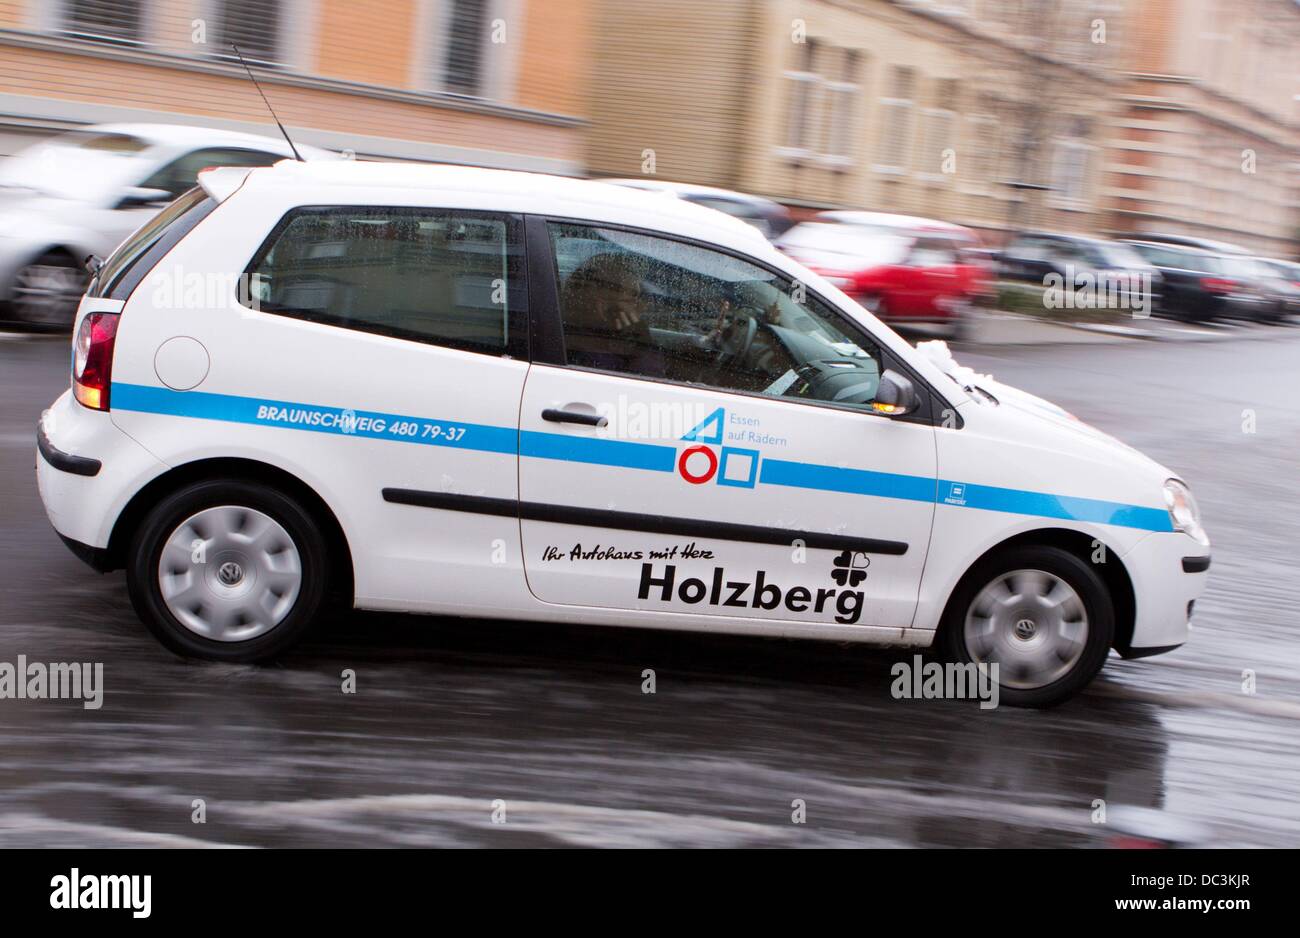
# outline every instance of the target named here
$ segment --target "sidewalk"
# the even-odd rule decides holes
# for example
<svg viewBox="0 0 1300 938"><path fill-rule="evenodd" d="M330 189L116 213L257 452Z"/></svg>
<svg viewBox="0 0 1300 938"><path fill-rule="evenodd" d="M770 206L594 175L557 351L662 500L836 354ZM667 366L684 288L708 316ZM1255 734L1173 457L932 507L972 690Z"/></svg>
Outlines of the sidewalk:
<svg viewBox="0 0 1300 938"><path fill-rule="evenodd" d="M1267 339L1282 335L1288 327L1240 322L1222 322L1210 324L1191 324L1156 318L1124 320L1116 323L1058 322L1012 313L979 311L972 318L965 344L998 345L1085 344L1117 344L1140 340L1153 341L1198 342ZM919 327L914 330L919 338L930 338Z"/></svg>

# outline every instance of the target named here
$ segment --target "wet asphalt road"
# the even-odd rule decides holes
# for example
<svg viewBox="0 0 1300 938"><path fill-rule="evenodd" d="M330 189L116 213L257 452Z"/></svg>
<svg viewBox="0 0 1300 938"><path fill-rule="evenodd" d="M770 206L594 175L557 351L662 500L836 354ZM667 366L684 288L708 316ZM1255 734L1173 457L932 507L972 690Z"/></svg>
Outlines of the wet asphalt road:
<svg viewBox="0 0 1300 938"><path fill-rule="evenodd" d="M1106 845L1130 806L1152 810L1139 824L1192 821L1208 844L1300 845L1300 610L1300 327L1263 340L974 350L957 355L966 364L1054 400L1186 476L1198 497L1215 547L1210 587L1199 605L1192 643L1169 656L1110 664L1085 695L1049 713L891 700L889 666L906 653L791 642L361 614L328 625L297 653L274 668L192 665L166 654L134 619L120 573L96 576L65 550L46 522L33 480L34 426L40 412L67 384L65 340L0 338L0 661L103 661L107 691L102 709L90 712L74 701L0 700L0 845L298 845L325 846L410 845ZM658 693L640 693L644 668L657 670ZM357 672L357 694L339 692L344 668ZM1093 800L1106 800L1110 823L1093 824ZM791 824L793 800L806 803L807 823ZM1241 693L1245 669L1256 671L1257 693ZM206 823L192 823L195 798L205 801ZM492 823L495 800L504 801L505 823ZM1241 430L1246 409L1255 413L1255 433Z"/></svg>

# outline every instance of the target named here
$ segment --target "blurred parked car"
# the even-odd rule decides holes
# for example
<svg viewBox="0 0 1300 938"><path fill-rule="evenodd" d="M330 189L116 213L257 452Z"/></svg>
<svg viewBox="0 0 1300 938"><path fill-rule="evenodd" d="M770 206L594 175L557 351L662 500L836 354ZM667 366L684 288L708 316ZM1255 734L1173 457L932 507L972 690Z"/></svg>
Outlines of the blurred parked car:
<svg viewBox="0 0 1300 938"><path fill-rule="evenodd" d="M798 224L775 242L779 249L822 275L881 318L894 323L939 323L948 325L953 336L962 333L970 306L983 300L991 286L991 268L973 231L951 223L910 216L865 212L837 211L821 213L810 221Z"/></svg>
<svg viewBox="0 0 1300 938"><path fill-rule="evenodd" d="M1300 289L1300 263L1285 260L1268 258L1259 258L1260 262L1278 272L1294 286Z"/></svg>
<svg viewBox="0 0 1300 938"><path fill-rule="evenodd" d="M1112 298L1126 308L1152 308L1158 305L1163 282L1160 272L1130 245L1086 236L1044 232L1026 232L1016 235L999 256L1001 277L1006 280L1045 285L1050 274L1059 276L1068 290L1077 287L1072 277L1091 276L1100 289L1104 288L1108 302Z"/></svg>
<svg viewBox="0 0 1300 938"><path fill-rule="evenodd" d="M1269 298L1252 279L1235 275L1237 266L1231 257L1199 248L1168 243L1156 243L1134 240L1122 242L1130 245L1161 272L1163 283L1157 309L1161 315L1191 322L1204 322L1219 319L1260 319L1268 316Z"/></svg>
<svg viewBox="0 0 1300 938"><path fill-rule="evenodd" d="M778 203L765 198L718 188L640 178L616 178L600 180L607 183L644 190L662 192L696 204L715 209L737 218L757 228L770 240L779 236L793 226L794 222L786 208Z"/></svg>
<svg viewBox="0 0 1300 938"><path fill-rule="evenodd" d="M83 260L91 253L106 257L125 237L194 184L198 171L211 166L265 166L292 155L286 142L256 135L177 125L118 124L94 126L38 143L0 163L0 317L34 325L70 327L87 278ZM302 155L337 156L300 145Z"/></svg>
<svg viewBox="0 0 1300 938"><path fill-rule="evenodd" d="M1273 317L1275 321L1282 321L1292 316L1300 315L1300 265L1270 258L1250 257L1244 259L1251 269L1258 273L1261 283L1273 298L1275 308Z"/></svg>
<svg viewBox="0 0 1300 938"><path fill-rule="evenodd" d="M1290 316L1300 312L1300 289L1290 282L1285 275L1268 264L1265 260L1242 254L1224 254L1223 258L1228 275L1247 285L1261 297L1262 303L1257 319L1265 322L1282 323Z"/></svg>
<svg viewBox="0 0 1300 938"><path fill-rule="evenodd" d="M1143 241L1198 248L1218 254L1224 258L1229 276L1247 285L1263 299L1255 319L1271 322L1283 322L1290 316L1300 313L1300 285L1295 282L1296 278L1284 268L1274 266L1285 262L1252 256L1252 252L1237 244L1190 236L1155 233L1143 233L1141 237Z"/></svg>

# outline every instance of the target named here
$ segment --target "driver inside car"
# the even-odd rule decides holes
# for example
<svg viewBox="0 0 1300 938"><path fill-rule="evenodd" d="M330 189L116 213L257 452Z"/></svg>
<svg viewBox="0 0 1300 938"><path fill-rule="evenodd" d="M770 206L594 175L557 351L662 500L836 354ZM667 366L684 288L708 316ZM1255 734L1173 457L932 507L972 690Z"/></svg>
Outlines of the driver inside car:
<svg viewBox="0 0 1300 938"><path fill-rule="evenodd" d="M575 365L660 378L666 377L664 356L656 345L643 316L645 305L640 274L635 261L627 255L607 253L592 256L575 269L564 284L561 307L564 323L568 363Z"/></svg>

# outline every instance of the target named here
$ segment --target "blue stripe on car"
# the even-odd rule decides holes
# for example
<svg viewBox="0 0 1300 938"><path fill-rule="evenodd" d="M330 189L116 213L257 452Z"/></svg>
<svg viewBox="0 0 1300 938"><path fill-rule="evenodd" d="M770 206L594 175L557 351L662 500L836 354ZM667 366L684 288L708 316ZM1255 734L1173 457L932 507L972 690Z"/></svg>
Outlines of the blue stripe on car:
<svg viewBox="0 0 1300 938"><path fill-rule="evenodd" d="M577 436L461 422L193 391L181 392L159 387L114 382L110 399L114 409L338 434L581 463L660 472L673 472L677 457L677 447ZM1103 524L1160 532L1174 530L1166 509L915 476L766 458L760 464L759 483L803 489L936 503L940 505ZM339 424L346 417L383 421L384 429L346 429ZM271 407L302 418L307 422L295 422L261 416ZM396 435L391 430L395 424L415 425L415 435ZM962 490L960 499L948 495L956 486ZM322 414L321 423L311 423L311 414Z"/></svg>

